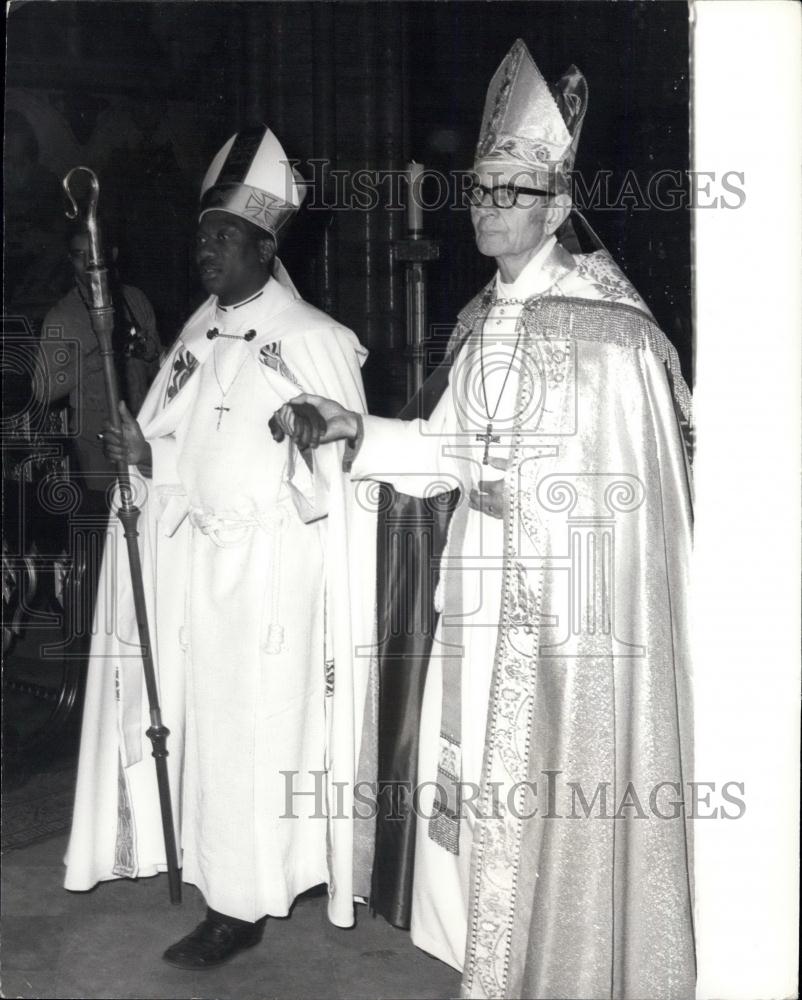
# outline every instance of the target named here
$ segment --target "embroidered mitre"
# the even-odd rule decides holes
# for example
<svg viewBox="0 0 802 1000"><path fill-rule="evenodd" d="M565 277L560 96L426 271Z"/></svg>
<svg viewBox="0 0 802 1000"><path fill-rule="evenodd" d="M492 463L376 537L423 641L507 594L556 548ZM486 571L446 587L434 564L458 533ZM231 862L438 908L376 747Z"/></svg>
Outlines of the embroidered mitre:
<svg viewBox="0 0 802 1000"><path fill-rule="evenodd" d="M290 163L278 139L268 127L263 125L242 131L232 136L215 156L204 178L201 189L200 219L207 212L213 210L224 211L238 216L267 231L277 240L280 231L299 208L305 194L302 180Z"/></svg>
<svg viewBox="0 0 802 1000"><path fill-rule="evenodd" d="M587 105L587 84L581 72L572 64L554 88L550 88L539 71L524 41L517 39L492 78L487 92L474 169L502 173L506 177L512 172L521 186L529 185L558 193L568 191L582 123Z"/></svg>

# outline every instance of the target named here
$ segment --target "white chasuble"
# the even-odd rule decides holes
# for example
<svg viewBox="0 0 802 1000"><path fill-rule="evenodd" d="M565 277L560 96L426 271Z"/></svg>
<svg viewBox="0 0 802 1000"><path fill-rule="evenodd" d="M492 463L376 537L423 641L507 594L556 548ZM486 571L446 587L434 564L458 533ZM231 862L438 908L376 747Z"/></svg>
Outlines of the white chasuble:
<svg viewBox="0 0 802 1000"><path fill-rule="evenodd" d="M688 419L689 399L674 352L625 278L605 253L574 257L553 245L529 265L512 291L495 283L461 314L461 325L472 330L454 361L448 386L429 420L405 423L366 417L364 439L351 469L355 477L384 479L413 496L460 487L463 497L451 521L438 590L442 608L426 678L419 746L420 810L418 814L411 928L413 943L462 971L465 997L602 998L688 1000L694 984L690 837L682 810L672 809L691 773L690 687L685 599L690 541L689 483L680 426ZM430 823L449 689L444 680L454 625L461 638L459 685L461 811L456 851L432 836ZM503 521L467 508L467 494L478 480L504 479ZM460 604L449 606L450 579L460 574ZM510 356L514 360L494 421L491 417ZM483 465L488 422L496 438Z"/></svg>
<svg viewBox="0 0 802 1000"><path fill-rule="evenodd" d="M331 815L331 781L355 781L370 663L354 659L354 648L370 642L369 588L356 579L355 564L371 578L370 560L352 560L348 548L354 518L367 538L371 531L338 474L341 446L325 446L317 451L311 471L290 444L273 442L267 423L277 408L302 391L326 394L359 411L365 410L359 369L365 353L352 334L298 298L290 283L272 278L257 297L239 306L222 308L212 298L189 320L153 386L138 418L153 452L153 477L143 492L143 555L164 722L170 730L167 745L184 880L196 884L212 908L243 920L286 915L297 894L319 883L329 884L331 920L346 926L353 922L353 835L345 815ZM125 579L125 554L108 545L105 568L124 590L119 601L99 602L89 678L73 830L67 857L67 888L87 889L103 878L150 875L164 869L164 855L141 672ZM120 621L115 635L108 636L100 623L111 607Z"/></svg>

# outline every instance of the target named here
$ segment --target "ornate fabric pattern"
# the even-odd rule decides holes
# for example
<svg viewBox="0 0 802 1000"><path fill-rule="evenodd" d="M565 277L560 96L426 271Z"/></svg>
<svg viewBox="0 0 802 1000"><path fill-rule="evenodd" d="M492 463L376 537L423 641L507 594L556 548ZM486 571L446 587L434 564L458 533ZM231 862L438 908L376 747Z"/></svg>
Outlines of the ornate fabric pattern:
<svg viewBox="0 0 802 1000"><path fill-rule="evenodd" d="M174 354L171 364L171 374L166 390L164 405L169 404L178 394L195 371L198 365L197 360L191 352L179 344Z"/></svg>
<svg viewBox="0 0 802 1000"><path fill-rule="evenodd" d="M483 125L477 148L477 157L487 155L493 148L497 138L497 134L506 112L512 86L525 51L524 45L517 40L508 54L498 72L500 79L491 83L487 97L487 103ZM497 87L494 94L494 82Z"/></svg>
<svg viewBox="0 0 802 1000"><path fill-rule="evenodd" d="M276 225L284 212L294 213L294 207L266 192L253 189L244 207L244 213L266 229Z"/></svg>
<svg viewBox="0 0 802 1000"><path fill-rule="evenodd" d="M264 365L272 369L278 374L291 382L303 392L303 387L297 378L285 363L281 355L281 342L275 342L262 347L259 354L259 361Z"/></svg>
<svg viewBox="0 0 802 1000"><path fill-rule="evenodd" d="M599 302L582 298L547 296L534 299L525 305L521 315L531 337L540 339L541 343L552 338L556 341L564 337L565 305L570 305L569 331L571 339L613 343L623 347L650 351L666 365L672 390L686 435L692 420L691 393L683 377L677 351L650 316L644 302L604 250L591 255L574 255L578 273L598 275L602 297ZM492 303L495 285L495 277L465 306L458 316L458 329L474 329L479 319L483 321ZM604 290L615 287L622 295L617 299L603 294ZM605 322L599 323L600 309ZM609 309L609 319L604 315ZM602 258L609 262L602 265Z"/></svg>
<svg viewBox="0 0 802 1000"><path fill-rule="evenodd" d="M428 836L450 854L459 854L459 818L461 813L460 776L460 760L461 750L460 743L447 733L441 732L440 736L437 775L437 787L433 807L434 814L428 823ZM453 798L448 795L452 786L456 792Z"/></svg>
<svg viewBox="0 0 802 1000"><path fill-rule="evenodd" d="M612 302L549 297L525 305L522 348L530 364L543 373L541 408L526 416L519 389L518 415L506 478L502 594L479 802L472 849L466 953L462 989L464 997L570 996L648 996L674 1000L691 995L694 976L692 910L688 881L690 833L681 816L673 827L655 815L636 823L574 825L557 811L553 827L534 822L529 785L555 765L592 788L607 782L617 792L639 780L646 788L667 777L681 783L688 749L677 730L677 715L687 710L676 689L684 668L681 598L672 607L680 631L666 635L662 608L676 580L670 555L663 567L660 526L672 523L681 538L686 523L674 503L682 502L676 461L661 483L652 482L652 465L621 457L613 421L632 417L595 396L593 380L600 364L621 375L624 394L636 392L643 369L614 352L599 352L597 344L648 352L665 365L676 408L689 411L690 400L674 350L650 318L632 306ZM662 425L671 441L671 400L663 385L661 414L656 424L649 406L643 427L626 427L633 441L649 442ZM570 428L579 400L589 422L600 409L601 432L586 445ZM660 918L645 936L622 930L620 914L652 913L659 899ZM647 742L632 738L625 723L615 726L616 698L630 707L634 726L649 734ZM640 880L643 898L635 903L626 895L633 878ZM649 609L647 616L626 617L632 607ZM648 547L644 559L631 558L641 544ZM577 382L581 371L591 380L589 386Z"/></svg>
<svg viewBox="0 0 802 1000"><path fill-rule="evenodd" d="M467 326L458 321L456 324L449 337L446 348L446 357L455 357L456 353L471 333L472 329L470 325Z"/></svg>
<svg viewBox="0 0 802 1000"><path fill-rule="evenodd" d="M488 88L476 154L476 164L492 168L494 162L520 164L520 168L539 178L538 183L565 190L572 170L587 101L587 87L583 75L572 65L556 86L557 99L562 101L565 109L565 120L551 90L535 64L524 42L519 38L513 45L492 79Z"/></svg>
<svg viewBox="0 0 802 1000"><path fill-rule="evenodd" d="M541 355L544 362L544 375L549 388L558 388L566 379L566 370L570 361L572 346L567 340L543 345Z"/></svg>
<svg viewBox="0 0 802 1000"><path fill-rule="evenodd" d="M639 309L625 302L592 301L567 298L542 298L526 306L523 315L528 331L534 337L548 337L550 329L558 330L568 306L569 312L569 328L572 339L613 344L626 348L649 351L666 366L674 398L684 419L690 422L692 409L691 395L683 376L677 352L653 320Z"/></svg>
<svg viewBox="0 0 802 1000"><path fill-rule="evenodd" d="M117 835L115 843L115 857L113 869L113 874L119 877L136 877L136 854L134 842L134 832L132 812L128 794L124 772L120 761L118 765L118 801L117 805L118 817Z"/></svg>
<svg viewBox="0 0 802 1000"><path fill-rule="evenodd" d="M590 254L577 255L577 266L579 275L589 281L605 301L620 302L635 306L643 306L643 301L637 294L631 284L605 251L600 250Z"/></svg>
<svg viewBox="0 0 802 1000"><path fill-rule="evenodd" d="M449 344L449 351L458 338L464 339L465 333L477 329L477 322L480 316L483 323L492 303L496 279L494 278L466 304L458 315L458 323Z"/></svg>
<svg viewBox="0 0 802 1000"><path fill-rule="evenodd" d="M513 560L513 567L515 577L514 584L510 589L510 598L509 615L511 624L528 635L532 633L538 612L536 595L532 593L528 583L526 571L518 560Z"/></svg>
<svg viewBox="0 0 802 1000"><path fill-rule="evenodd" d="M514 849L520 840L527 773L536 675L542 576L537 594L530 591L522 566L516 561L520 503L514 483L521 456L522 439L519 433L514 440L508 476L510 503L505 513L504 567L498 640L493 675L491 699L501 709L488 725L479 822L475 833L471 870L471 897L466 958L462 989L462 996L503 997L506 991L520 852ZM519 785L514 809L494 798L494 789Z"/></svg>

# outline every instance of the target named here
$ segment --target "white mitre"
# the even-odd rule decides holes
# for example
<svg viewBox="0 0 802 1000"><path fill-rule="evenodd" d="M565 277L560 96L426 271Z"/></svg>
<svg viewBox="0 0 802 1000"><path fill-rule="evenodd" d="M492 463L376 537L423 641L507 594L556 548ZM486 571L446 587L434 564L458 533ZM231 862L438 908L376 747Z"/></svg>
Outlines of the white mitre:
<svg viewBox="0 0 802 1000"><path fill-rule="evenodd" d="M568 192L582 123L587 105L587 85L583 75L573 64L553 88L547 84L523 41L517 38L489 83L473 170L489 173L496 172L506 180L513 176L519 186L530 186L556 193Z"/></svg>
<svg viewBox="0 0 802 1000"><path fill-rule="evenodd" d="M230 138L215 156L204 178L201 188L200 219L206 212L214 210L228 212L252 223L270 233L277 242L279 232L301 206L305 193L302 179L290 162L274 133L267 126L261 125L237 133Z"/></svg>

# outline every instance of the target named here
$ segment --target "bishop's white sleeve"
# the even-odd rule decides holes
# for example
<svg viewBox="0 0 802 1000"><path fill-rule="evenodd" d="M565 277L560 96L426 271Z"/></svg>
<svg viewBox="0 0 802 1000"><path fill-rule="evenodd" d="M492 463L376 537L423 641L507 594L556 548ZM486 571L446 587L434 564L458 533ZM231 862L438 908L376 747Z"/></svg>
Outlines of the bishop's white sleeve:
<svg viewBox="0 0 802 1000"><path fill-rule="evenodd" d="M363 436L351 466L351 479L368 479L387 482L409 496L426 497L454 490L462 486L459 466L455 456L454 434L449 427L449 419L453 412L450 383L428 420L417 419L409 421L376 417L367 415L363 417Z"/></svg>

